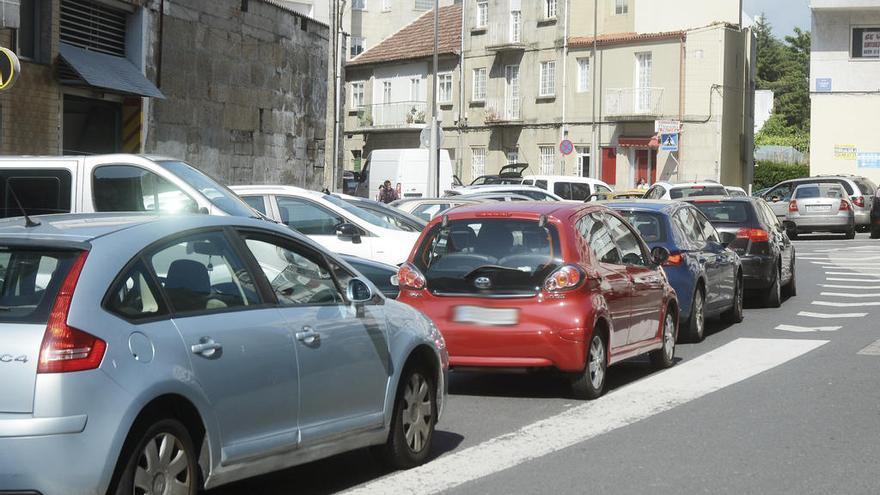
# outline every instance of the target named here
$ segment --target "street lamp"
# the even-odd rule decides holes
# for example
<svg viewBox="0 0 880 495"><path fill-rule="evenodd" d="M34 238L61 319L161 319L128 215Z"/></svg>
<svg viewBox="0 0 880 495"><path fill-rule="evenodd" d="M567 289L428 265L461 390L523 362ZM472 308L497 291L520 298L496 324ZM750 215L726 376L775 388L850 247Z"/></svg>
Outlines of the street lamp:
<svg viewBox="0 0 880 495"><path fill-rule="evenodd" d="M438 94L439 48L438 44L439 32L439 0L434 0L433 37L433 69L432 100L432 117L430 135L430 147L428 187L428 192L435 197L440 197L439 136L438 105L437 100Z"/></svg>

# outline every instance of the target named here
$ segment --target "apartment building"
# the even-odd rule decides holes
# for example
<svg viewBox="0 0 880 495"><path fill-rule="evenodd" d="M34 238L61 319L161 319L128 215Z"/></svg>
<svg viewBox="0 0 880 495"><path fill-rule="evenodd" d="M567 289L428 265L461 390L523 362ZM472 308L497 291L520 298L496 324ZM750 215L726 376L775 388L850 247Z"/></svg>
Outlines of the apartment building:
<svg viewBox="0 0 880 495"><path fill-rule="evenodd" d="M345 2L341 27L350 36L347 43L349 60L389 37L427 12L433 9L434 0L350 0ZM440 7L452 5L456 0L440 0Z"/></svg>
<svg viewBox="0 0 880 495"><path fill-rule="evenodd" d="M869 123L880 111L880 86L877 82L880 77L880 4L875 0L812 0L812 45L810 82L811 90L811 126L810 165L812 174L833 174L845 173L865 176L880 183L880 136Z"/></svg>

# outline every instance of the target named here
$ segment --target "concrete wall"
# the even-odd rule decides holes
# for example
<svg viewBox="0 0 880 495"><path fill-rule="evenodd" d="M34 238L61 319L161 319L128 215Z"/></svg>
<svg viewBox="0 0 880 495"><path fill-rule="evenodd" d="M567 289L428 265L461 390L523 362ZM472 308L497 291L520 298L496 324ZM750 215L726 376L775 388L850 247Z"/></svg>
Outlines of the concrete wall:
<svg viewBox="0 0 880 495"><path fill-rule="evenodd" d="M647 33L664 32L700 28L716 22L722 22L732 24L740 24L740 4L739 0L644 0L632 0L635 4L635 31L639 33Z"/></svg>
<svg viewBox="0 0 880 495"><path fill-rule="evenodd" d="M811 65L811 91L816 91L816 79L821 78L832 78L832 92L846 92L875 91L880 90L880 59L851 59L851 27L880 27L880 9L876 7L869 10L813 10Z"/></svg>
<svg viewBox="0 0 880 495"><path fill-rule="evenodd" d="M597 28L599 34L635 32L635 18L636 4L635 0L628 0L628 14L616 15L615 0L598 0L598 17ZM569 0L571 5L569 32L572 37L592 37L594 32L594 3L583 0Z"/></svg>
<svg viewBox="0 0 880 495"><path fill-rule="evenodd" d="M275 183L317 188L322 187L326 129L328 28L281 8L259 1L250 1L247 12L240 12L240 0L166 0L162 54L162 90L167 99L153 101L147 124L146 151L182 158L208 173L234 184L257 183ZM153 56L148 65L155 70L160 42L153 37Z"/></svg>
<svg viewBox="0 0 880 495"><path fill-rule="evenodd" d="M812 110L810 156L810 174L838 174L843 173L865 176L880 184L880 169L868 168L860 168L858 161L835 153L835 147L855 147L859 153L873 153L880 152L880 138L875 127L867 123L880 113L880 98L876 95L836 94L814 94L812 98Z"/></svg>

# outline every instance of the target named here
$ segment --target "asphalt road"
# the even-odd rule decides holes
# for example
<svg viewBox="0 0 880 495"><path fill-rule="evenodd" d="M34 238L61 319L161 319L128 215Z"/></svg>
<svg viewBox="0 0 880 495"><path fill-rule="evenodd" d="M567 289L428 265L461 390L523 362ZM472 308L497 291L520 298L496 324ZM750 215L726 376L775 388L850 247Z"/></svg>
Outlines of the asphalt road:
<svg viewBox="0 0 880 495"><path fill-rule="evenodd" d="M322 494L349 490L377 494L445 492L467 494L556 493L680 494L685 493L817 493L880 494L880 386L880 243L860 234L854 242L831 237L796 241L799 296L785 301L781 309L766 309L747 303L745 322L731 326L711 321L704 343L679 345L676 366L664 372L652 371L645 362L628 363L609 369L609 392L601 399L587 403L566 398L567 387L551 375L492 375L452 373L448 408L434 439L434 461L413 471L388 473L365 451L354 452L217 489L214 494Z"/></svg>

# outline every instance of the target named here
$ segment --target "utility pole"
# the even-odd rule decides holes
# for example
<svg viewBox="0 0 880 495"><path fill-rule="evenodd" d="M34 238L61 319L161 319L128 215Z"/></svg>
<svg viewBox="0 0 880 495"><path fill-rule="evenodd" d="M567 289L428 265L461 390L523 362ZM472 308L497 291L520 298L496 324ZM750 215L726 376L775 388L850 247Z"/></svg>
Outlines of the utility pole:
<svg viewBox="0 0 880 495"><path fill-rule="evenodd" d="M597 109L597 93L600 89L597 85L597 76L599 68L597 57L597 47L598 43L597 39L598 31L598 0L594 0L594 19L593 42L591 59L592 79L592 134L590 155L591 167L593 170L593 177L599 179L601 176L602 156L598 148L597 123L598 112Z"/></svg>
<svg viewBox="0 0 880 495"><path fill-rule="evenodd" d="M432 116L430 136L430 147L428 189L429 193L434 197L440 197L440 167L439 132L438 109L437 99L438 93L439 48L438 44L439 30L439 0L434 0L433 70L432 99Z"/></svg>

